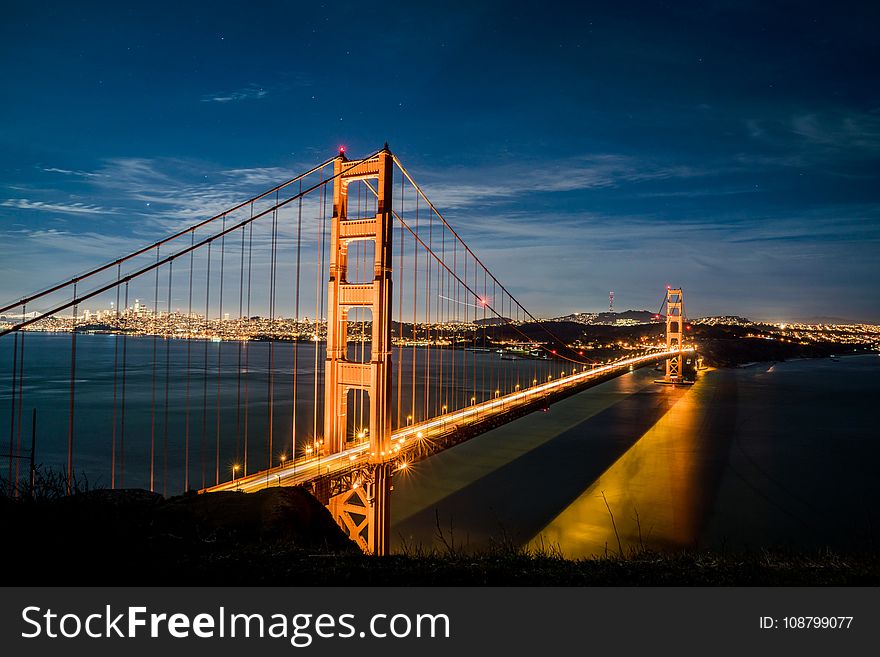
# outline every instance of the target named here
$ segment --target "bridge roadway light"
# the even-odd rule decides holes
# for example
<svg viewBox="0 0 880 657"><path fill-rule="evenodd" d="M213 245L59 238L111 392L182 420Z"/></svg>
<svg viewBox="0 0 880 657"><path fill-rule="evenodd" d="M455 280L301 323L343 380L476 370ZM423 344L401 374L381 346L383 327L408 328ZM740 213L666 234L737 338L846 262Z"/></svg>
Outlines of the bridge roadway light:
<svg viewBox="0 0 880 657"><path fill-rule="evenodd" d="M232 481L233 485L235 483L236 473L239 469L239 465L236 464L232 466Z"/></svg>

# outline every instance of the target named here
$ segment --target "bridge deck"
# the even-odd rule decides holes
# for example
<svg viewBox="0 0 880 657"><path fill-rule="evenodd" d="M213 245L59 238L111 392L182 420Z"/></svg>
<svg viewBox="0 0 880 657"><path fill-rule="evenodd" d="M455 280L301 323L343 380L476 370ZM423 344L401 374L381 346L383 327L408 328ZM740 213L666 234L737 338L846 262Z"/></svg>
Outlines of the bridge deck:
<svg viewBox="0 0 880 657"><path fill-rule="evenodd" d="M555 395L597 380L621 374L633 368L693 351L689 349L659 351L621 360L546 382L449 413L400 429L391 435L395 458L415 451L426 452L414 449L419 444L445 445L443 439L465 427L478 424L484 427L483 432L498 425L490 421L509 414L511 420L518 416L511 411L532 405L550 395ZM303 458L281 466L249 475L205 489L200 492L235 491L252 492L271 486L289 486L306 484L315 480L363 467L370 462L369 443L368 439L334 454Z"/></svg>

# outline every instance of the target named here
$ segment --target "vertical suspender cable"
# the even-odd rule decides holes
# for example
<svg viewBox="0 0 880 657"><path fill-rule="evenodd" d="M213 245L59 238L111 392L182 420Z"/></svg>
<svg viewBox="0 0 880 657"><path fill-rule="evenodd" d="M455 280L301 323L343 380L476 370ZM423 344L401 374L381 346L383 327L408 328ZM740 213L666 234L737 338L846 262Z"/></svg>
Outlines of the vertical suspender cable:
<svg viewBox="0 0 880 657"><path fill-rule="evenodd" d="M14 333L13 364L11 382L12 395L11 395L10 418L9 448L8 455L8 478L9 494L12 495L14 490L13 473L13 454L15 427L16 393L17 366L18 364L18 345L19 335L22 331Z"/></svg>
<svg viewBox="0 0 880 657"><path fill-rule="evenodd" d="M119 309L120 297L120 293L121 263L117 268L116 303L115 301L114 350L113 381L113 402L111 437L111 489L115 489L116 473L116 442L117 420L117 389L118 367L119 338L120 328L120 313Z"/></svg>
<svg viewBox="0 0 880 657"><path fill-rule="evenodd" d="M207 414L208 386L208 362L210 338L209 311L210 294L211 254L212 242L208 242L207 252L206 283L204 328L203 335L204 348L203 353L203 402L202 427L200 444L201 487L205 488L206 484Z"/></svg>
<svg viewBox="0 0 880 657"><path fill-rule="evenodd" d="M323 304L323 297L321 284L324 265L323 257L326 204L325 205L326 187L323 183L324 176L322 168L321 175L322 184L319 205L321 216L321 227L320 234L316 241L318 251L316 260L317 268L316 275L315 320L313 340L314 352L314 386L312 446L317 448L318 432L318 377L319 355L319 329ZM329 411L324 409L325 413Z"/></svg>
<svg viewBox="0 0 880 657"><path fill-rule="evenodd" d="M245 348L244 377L244 391L245 395L244 408L243 464L242 465L243 475L247 475L248 469L249 437L249 360L250 348L246 343ZM248 319L246 323L250 335L251 300L252 280L252 266L253 222L248 225L248 261L246 315ZM251 204L251 216L253 216L253 204Z"/></svg>
<svg viewBox="0 0 880 657"><path fill-rule="evenodd" d="M218 308L219 336L221 341L217 343L217 374L215 447L215 485L219 484L220 470L220 449L221 427L221 391L222 373L221 362L223 342L226 331L223 309L224 276L225 270L225 230L228 216L224 215L222 221L222 228L224 234L221 238L221 254Z"/></svg>
<svg viewBox="0 0 880 657"><path fill-rule="evenodd" d="M298 365L300 313L301 256L302 218L302 180L299 184L300 197L298 201L297 220L296 255L295 292L294 310L293 371L292 409L291 426L291 456L295 467L297 451L296 447L297 429L297 399Z"/></svg>
<svg viewBox="0 0 880 657"><path fill-rule="evenodd" d="M412 336L412 422L417 424L416 409L416 388L417 366L417 349L416 345L417 339L417 300L418 278L418 245L414 241L413 254L413 313ZM419 225L419 199L416 195L415 218L415 231L418 235Z"/></svg>
<svg viewBox="0 0 880 657"><path fill-rule="evenodd" d="M172 295L173 259L169 264L168 275L166 321L165 344L165 388L163 434L163 467L162 484L163 496L167 496L168 458L168 449L170 386L170 353L172 336L171 329L175 324L172 318Z"/></svg>
<svg viewBox="0 0 880 657"><path fill-rule="evenodd" d="M431 343L431 293L430 289L431 283L431 268L432 260L429 252L425 258L426 267L425 288L426 356L424 382L424 419L426 420L432 416L432 409L430 408L431 388L431 358L432 354ZM429 243L429 249L433 251L432 243L433 233L433 212L429 212L428 221Z"/></svg>
<svg viewBox="0 0 880 657"><path fill-rule="evenodd" d="M237 380L236 395L236 432L235 455L236 463L241 457L241 413L242 357L243 333L244 329L243 322L243 301L244 279L245 241L246 228L241 230L239 293L239 306L237 324L237 359L236 376Z"/></svg>
<svg viewBox="0 0 880 657"><path fill-rule="evenodd" d="M401 225L398 228L400 234L397 284L398 290L398 311L397 334L398 343L396 367L397 371L397 428L401 427L401 419L402 403L401 396L403 364L402 360L403 348L403 312L402 307L404 274L403 274L404 252L404 231ZM404 211L404 177L401 176L400 212L402 216Z"/></svg>
<svg viewBox="0 0 880 657"><path fill-rule="evenodd" d="M152 331L152 361L151 384L150 441L149 468L149 484L151 493L155 490L155 439L156 419L155 415L156 407L156 380L158 337L157 333L158 323L158 299L159 277L160 266L155 268L154 291L154 300L151 333ZM159 245L156 248L156 260L158 264L160 256Z"/></svg>
<svg viewBox="0 0 880 657"><path fill-rule="evenodd" d="M21 330L20 343L18 377L18 411L16 449L17 458L15 464L14 494L18 498L19 492L20 467L21 459L21 440L22 424L23 402L24 395L23 388L23 383L25 367L25 332ZM26 316L26 304L22 304L22 317Z"/></svg>
<svg viewBox="0 0 880 657"><path fill-rule="evenodd" d="M270 323L269 348L269 359L267 377L267 398L268 402L267 413L268 428L267 435L267 469L271 469L273 460L274 395L274 357L276 333L275 312L275 297L277 265L276 261L278 200L278 193L276 192L275 207L272 214L272 227L270 247L270 297L269 301Z"/></svg>
<svg viewBox="0 0 880 657"><path fill-rule="evenodd" d="M71 354L70 377L70 391L69 414L67 468L66 487L67 496L72 494L73 471L74 418L75 396L76 356L76 332L78 305L74 303L73 310L73 322L71 334ZM77 283L74 283L73 290L74 300L76 297Z"/></svg>
<svg viewBox="0 0 880 657"><path fill-rule="evenodd" d="M119 466L119 483L121 488L124 488L125 460L125 432L126 426L125 422L126 408L127 361L128 313L129 289L129 282L127 279L125 283L123 321L123 353L122 364L121 397L120 439L119 452L120 457Z"/></svg>
<svg viewBox="0 0 880 657"><path fill-rule="evenodd" d="M184 491L189 491L189 482L190 466L189 462L190 452L190 390L191 368L191 353L193 325L193 288L194 266L194 249L190 253L189 281L187 327L187 333L186 337L187 343L186 385L185 392L185 422L184 467ZM191 248L194 244L194 230L191 234Z"/></svg>

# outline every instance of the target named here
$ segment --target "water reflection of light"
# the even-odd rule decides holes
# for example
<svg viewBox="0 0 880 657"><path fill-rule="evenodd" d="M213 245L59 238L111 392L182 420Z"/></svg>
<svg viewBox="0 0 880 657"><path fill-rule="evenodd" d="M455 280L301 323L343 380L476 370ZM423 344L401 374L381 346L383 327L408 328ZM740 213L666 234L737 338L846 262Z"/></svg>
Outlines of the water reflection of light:
<svg viewBox="0 0 880 657"><path fill-rule="evenodd" d="M712 384L704 380L687 390L664 388L659 392L670 397L671 408L625 453L614 463L581 495L546 526L531 542L532 547L557 545L566 557L577 558L618 552L618 544L605 499L610 507L624 550L644 544L653 547L693 545L698 534L703 506L697 482L701 466L699 443L701 418L704 411L702 399Z"/></svg>

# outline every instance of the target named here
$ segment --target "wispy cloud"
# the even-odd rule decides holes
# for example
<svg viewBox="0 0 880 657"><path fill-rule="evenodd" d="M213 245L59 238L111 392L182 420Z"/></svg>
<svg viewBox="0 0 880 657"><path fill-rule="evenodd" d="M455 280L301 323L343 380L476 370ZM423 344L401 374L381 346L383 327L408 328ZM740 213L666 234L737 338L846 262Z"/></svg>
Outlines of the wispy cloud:
<svg viewBox="0 0 880 657"><path fill-rule="evenodd" d="M604 153L538 163L528 162L486 167L472 170L459 168L442 171L417 171L412 173L423 181L426 193L440 210L496 205L530 194L569 192L613 188L654 181L693 178L718 174L720 170L694 167L679 163L668 163L625 155ZM473 180L481 180L480 184L473 184Z"/></svg>
<svg viewBox="0 0 880 657"><path fill-rule="evenodd" d="M103 260L120 253L124 253L126 249L130 249L131 245L124 236L112 236L95 232L75 232L50 228L48 229L24 229L13 232L19 239L25 238L39 245L39 249L50 249L67 253L80 257L90 257Z"/></svg>
<svg viewBox="0 0 880 657"><path fill-rule="evenodd" d="M880 111L864 113L849 112L833 113L806 113L792 116L789 130L807 143L847 150L857 149L861 150L865 149L873 151L875 155L880 144Z"/></svg>
<svg viewBox="0 0 880 657"><path fill-rule="evenodd" d="M34 210L46 212L57 212L73 214L117 214L116 209L76 202L77 203L68 203L46 202L20 198L18 199L7 199L0 202L0 206L29 210Z"/></svg>
<svg viewBox="0 0 880 657"><path fill-rule="evenodd" d="M101 174L87 171L66 169L55 167L42 167L43 172L62 174L63 175L84 178L95 178L100 176Z"/></svg>
<svg viewBox="0 0 880 657"><path fill-rule="evenodd" d="M207 94L201 97L201 102L222 103L228 103L237 101L259 99L266 97L269 92L262 86L256 84L252 84L245 87L229 92Z"/></svg>
<svg viewBox="0 0 880 657"><path fill-rule="evenodd" d="M244 168L228 169L221 172L223 176L230 178L236 185L260 185L268 187L272 187L292 177L295 172L288 168L276 167L256 167L252 168Z"/></svg>
<svg viewBox="0 0 880 657"><path fill-rule="evenodd" d="M813 168L834 175L852 175L863 177L862 169L866 163L874 163L880 156L880 110L866 111L856 111L848 109L825 109L812 111L803 111L759 119L752 118L745 121L745 130L752 140L751 144L760 148L759 152L742 153L736 156L737 161L747 165L773 167Z"/></svg>
<svg viewBox="0 0 880 657"><path fill-rule="evenodd" d="M253 195L289 179L297 172L298 168L266 167L221 169L206 164L177 159L115 158L106 162L95 182L96 192L103 197L111 197L134 208L144 221L166 231L176 231L196 221L219 214Z"/></svg>

